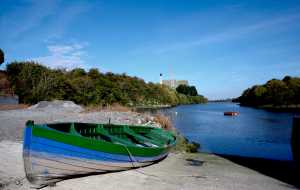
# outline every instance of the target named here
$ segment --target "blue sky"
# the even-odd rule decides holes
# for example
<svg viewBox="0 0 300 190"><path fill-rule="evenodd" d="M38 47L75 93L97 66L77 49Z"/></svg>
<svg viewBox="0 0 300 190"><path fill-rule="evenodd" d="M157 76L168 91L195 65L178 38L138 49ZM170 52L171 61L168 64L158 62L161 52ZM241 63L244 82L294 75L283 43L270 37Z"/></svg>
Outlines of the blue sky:
<svg viewBox="0 0 300 190"><path fill-rule="evenodd" d="M1 0L0 13L0 46L6 54L6 63L13 61L34 60L53 68L67 68L82 67L86 69L96 67L102 72L126 73L132 76L138 76L146 81L159 82L159 73L163 73L165 79L172 78L188 80L191 85L195 85L200 93L211 99L234 97L240 96L243 90L255 84L261 84L272 78L282 78L286 75L300 76L300 1L292 0L263 0L235 1L209 0L186 1L168 0L145 0L129 1L125 0L93 1L38 1L27 0L21 1ZM5 69L5 64L0 67Z"/></svg>

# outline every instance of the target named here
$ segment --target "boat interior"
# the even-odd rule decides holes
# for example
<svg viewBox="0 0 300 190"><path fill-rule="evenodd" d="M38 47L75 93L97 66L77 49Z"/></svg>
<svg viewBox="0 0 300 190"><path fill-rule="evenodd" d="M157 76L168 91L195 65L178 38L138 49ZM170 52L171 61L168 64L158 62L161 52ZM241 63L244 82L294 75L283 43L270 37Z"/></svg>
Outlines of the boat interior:
<svg viewBox="0 0 300 190"><path fill-rule="evenodd" d="M117 144L121 144L127 146L153 147L160 147L167 146L175 141L175 137L168 133L163 132L161 129L157 128L150 127L132 126L123 125L101 124L75 123L59 123L57 124L47 124L46 126L52 129L62 132L74 135L81 136L89 138L96 140L104 141Z"/></svg>

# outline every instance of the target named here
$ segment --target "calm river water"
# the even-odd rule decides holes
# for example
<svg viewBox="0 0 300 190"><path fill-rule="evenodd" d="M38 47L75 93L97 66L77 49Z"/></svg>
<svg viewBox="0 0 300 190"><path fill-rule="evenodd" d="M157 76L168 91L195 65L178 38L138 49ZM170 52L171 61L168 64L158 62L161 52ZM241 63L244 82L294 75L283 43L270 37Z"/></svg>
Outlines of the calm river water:
<svg viewBox="0 0 300 190"><path fill-rule="evenodd" d="M250 157L256 157L280 160L291 160L292 158L290 143L293 113L275 113L247 107L242 107L233 103L207 103L209 104L179 106L174 108L162 110L166 114L170 116L176 128L185 136L190 140L197 142L201 144L201 151L229 155L236 155ZM223 115L223 111L235 111L240 112L240 115L233 117Z"/></svg>

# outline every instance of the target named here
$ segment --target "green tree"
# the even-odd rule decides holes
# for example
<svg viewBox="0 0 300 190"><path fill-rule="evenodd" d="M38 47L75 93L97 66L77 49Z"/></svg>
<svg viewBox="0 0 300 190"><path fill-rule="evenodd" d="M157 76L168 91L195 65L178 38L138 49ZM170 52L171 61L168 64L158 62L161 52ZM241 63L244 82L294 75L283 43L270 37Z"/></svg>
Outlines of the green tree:
<svg viewBox="0 0 300 190"><path fill-rule="evenodd" d="M93 79L95 79L99 78L101 74L100 73L98 69L96 68L91 68L88 73L88 76Z"/></svg>
<svg viewBox="0 0 300 190"><path fill-rule="evenodd" d="M177 92L183 94L187 95L189 91L188 88L188 86L186 85L179 85L176 89Z"/></svg>
<svg viewBox="0 0 300 190"><path fill-rule="evenodd" d="M267 89L266 100L266 102L272 104L276 105L280 105L287 104L286 99L288 87L287 86L284 82L280 80L273 79L269 81L268 81L266 85L265 85Z"/></svg>
<svg viewBox="0 0 300 190"><path fill-rule="evenodd" d="M283 79L283 80L288 87L287 98L289 100L286 100L292 104L300 104L300 98L299 100L300 94L300 78L296 77L292 77L288 76Z"/></svg>
<svg viewBox="0 0 300 190"><path fill-rule="evenodd" d="M195 86L181 85L179 85L176 89L177 92L183 94L193 96L197 96L198 94L197 90L196 90Z"/></svg>
<svg viewBox="0 0 300 190"><path fill-rule="evenodd" d="M190 94L189 95L193 96L197 96L198 94L198 93L195 86L190 86Z"/></svg>
<svg viewBox="0 0 300 190"><path fill-rule="evenodd" d="M4 53L0 47L0 66L4 61Z"/></svg>
<svg viewBox="0 0 300 190"><path fill-rule="evenodd" d="M41 76L45 73L49 72L50 71L48 68L38 64L34 62L14 62L7 65L8 80L9 79L12 85L12 87L14 91L19 97L20 102L25 103L36 103L41 98L37 98L32 94L34 90L38 86L41 81Z"/></svg>
<svg viewBox="0 0 300 190"><path fill-rule="evenodd" d="M85 76L87 74L84 69L80 68L76 68L74 69L70 72L71 76L75 78Z"/></svg>
<svg viewBox="0 0 300 190"><path fill-rule="evenodd" d="M264 96L267 91L267 88L263 86L255 86L254 89L254 93L255 97L256 97L260 98Z"/></svg>

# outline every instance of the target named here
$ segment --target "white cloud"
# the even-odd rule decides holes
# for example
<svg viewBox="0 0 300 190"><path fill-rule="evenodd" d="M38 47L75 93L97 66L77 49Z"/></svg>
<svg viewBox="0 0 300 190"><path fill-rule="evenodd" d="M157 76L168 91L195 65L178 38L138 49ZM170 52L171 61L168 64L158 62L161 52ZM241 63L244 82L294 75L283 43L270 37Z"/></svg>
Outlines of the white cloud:
<svg viewBox="0 0 300 190"><path fill-rule="evenodd" d="M84 68L87 66L85 62L84 58L86 55L85 47L87 46L87 43L75 43L71 44L65 45L60 44L50 45L47 46L49 53L49 55L41 57L30 59L36 61L52 68L62 68L71 69L79 67Z"/></svg>

